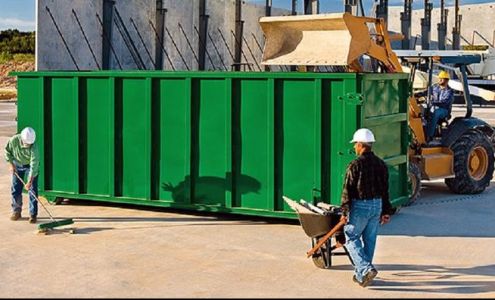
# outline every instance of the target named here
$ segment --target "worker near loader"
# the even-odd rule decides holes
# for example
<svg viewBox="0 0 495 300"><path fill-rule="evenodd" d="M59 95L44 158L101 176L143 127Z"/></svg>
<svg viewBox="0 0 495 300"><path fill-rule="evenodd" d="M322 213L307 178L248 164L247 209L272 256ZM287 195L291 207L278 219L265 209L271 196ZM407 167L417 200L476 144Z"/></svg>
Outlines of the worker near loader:
<svg viewBox="0 0 495 300"><path fill-rule="evenodd" d="M353 281L365 288L371 283L378 273L372 262L374 254L379 224L385 224L389 222L393 209L389 200L388 183L388 170L384 161L375 155L372 150L372 146L375 141L373 132L366 128L361 128L354 133L351 143L354 143L354 149L358 157L348 165L341 200L343 214L342 218L346 218L348 222L344 226L344 232L346 240L345 245L354 264L354 272Z"/></svg>
<svg viewBox="0 0 495 300"><path fill-rule="evenodd" d="M436 128L440 120L447 118L450 114L454 96L453 90L448 86L448 84L450 77L449 73L445 71L441 71L438 76L439 80L436 84L432 86L431 91L431 105L429 109L426 127L426 132L427 140L430 141L434 138ZM426 92L416 94L419 96L425 96Z"/></svg>
<svg viewBox="0 0 495 300"><path fill-rule="evenodd" d="M38 148L35 142L36 138L36 132L30 127L25 127L20 134L15 135L10 138L5 148L5 157L9 165L10 172L12 173L12 214L10 219L15 221L21 218L22 206L22 195L23 187L29 191L29 212L30 216L29 223L37 223L38 205L36 198L38 195L38 177L40 157ZM27 179L24 185L20 178L24 178L27 173Z"/></svg>

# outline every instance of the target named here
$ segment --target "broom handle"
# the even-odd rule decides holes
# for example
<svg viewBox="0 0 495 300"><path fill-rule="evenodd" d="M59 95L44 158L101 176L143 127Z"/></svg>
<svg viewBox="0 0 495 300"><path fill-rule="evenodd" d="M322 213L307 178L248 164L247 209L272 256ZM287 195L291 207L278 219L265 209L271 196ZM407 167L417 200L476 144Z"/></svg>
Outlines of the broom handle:
<svg viewBox="0 0 495 300"><path fill-rule="evenodd" d="M48 210L41 201L40 202L38 198L31 190L26 189L26 185L25 183L17 173L14 169L14 173L16 177L20 180L24 187L28 192L29 193L35 198L38 203L40 203L47 213L52 220L52 221L56 221L53 217Z"/></svg>

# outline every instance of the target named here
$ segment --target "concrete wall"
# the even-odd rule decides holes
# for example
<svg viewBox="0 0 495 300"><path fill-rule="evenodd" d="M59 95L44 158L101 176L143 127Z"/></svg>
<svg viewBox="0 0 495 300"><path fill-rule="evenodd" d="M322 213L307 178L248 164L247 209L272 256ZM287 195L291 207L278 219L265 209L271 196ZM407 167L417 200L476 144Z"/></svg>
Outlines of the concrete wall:
<svg viewBox="0 0 495 300"><path fill-rule="evenodd" d="M485 37L489 42L493 43L495 28L495 2L493 3L466 5L460 6L459 11L462 16L461 35L472 43L472 37L475 30ZM403 7L389 7L389 30L401 32L400 12L403 12ZM440 9L435 7L432 11L431 38L432 44L430 49L437 49L437 44L438 36L437 25L440 21ZM424 10L413 10L412 15L412 40L417 34L421 35L421 28L420 21L424 16ZM448 14L447 35L447 44L449 49L451 48L452 32L454 26L455 14L454 6L445 8L449 10ZM486 45L487 43L475 35L474 44ZM417 37L417 46L421 48L421 36ZM461 38L461 45L467 45L466 41Z"/></svg>
<svg viewBox="0 0 495 300"><path fill-rule="evenodd" d="M102 6L102 1L83 1L38 0L37 5L37 66L38 70L77 70L69 53L64 45L62 38L64 38L71 53L80 69L85 70L98 69L95 62L74 17L72 10L75 11L84 30L98 63L101 65L102 49L102 43L100 35L101 28L97 21L96 16L97 11L101 16ZM57 28L52 20L46 8L48 7L60 31L61 35L58 33Z"/></svg>
<svg viewBox="0 0 495 300"><path fill-rule="evenodd" d="M163 46L158 43L151 22L156 29L156 0L116 0L111 31L111 43L115 53L110 55L110 69L137 70L139 63L131 54L115 22L119 13L146 69L154 70L155 52L160 50L163 54L163 70L198 70L199 42L198 34L199 26L199 0L163 0L163 7L167 10L164 17ZM102 49L103 45L102 28L97 18L96 13L103 21L103 0L88 1L84 0L37 0L37 70L76 70L76 66L70 56L46 8L49 8L71 53L80 70L95 70L102 66ZM232 56L235 48L235 40L232 34L235 30L235 0L208 0L206 8L208 22L207 51L205 61L205 70L230 70L233 62ZM263 42L263 35L257 20L266 13L264 6L243 3L242 16L244 22L243 61L251 66L254 72L263 69L260 65ZM96 58L95 61L71 10L76 12ZM272 15L290 14L288 10L272 9ZM131 17L140 33L138 34L131 21Z"/></svg>

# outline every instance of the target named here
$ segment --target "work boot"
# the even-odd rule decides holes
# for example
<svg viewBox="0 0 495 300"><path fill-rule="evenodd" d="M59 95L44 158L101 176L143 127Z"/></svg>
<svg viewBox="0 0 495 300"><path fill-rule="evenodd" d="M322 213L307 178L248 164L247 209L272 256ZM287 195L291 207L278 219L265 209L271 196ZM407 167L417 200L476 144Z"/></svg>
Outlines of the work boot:
<svg viewBox="0 0 495 300"><path fill-rule="evenodd" d="M378 272L376 269L372 268L364 275L362 284L360 285L363 287L365 287L369 285L374 279L377 276Z"/></svg>
<svg viewBox="0 0 495 300"><path fill-rule="evenodd" d="M10 218L10 220L15 221L21 218L21 213L19 212L13 212Z"/></svg>
<svg viewBox="0 0 495 300"><path fill-rule="evenodd" d="M37 222L37 216L33 215L31 215L29 219L29 223L33 224Z"/></svg>
<svg viewBox="0 0 495 300"><path fill-rule="evenodd" d="M374 269L370 269L365 275L362 282L358 281L355 275L353 275L353 281L358 284L362 287L365 287L369 285L377 275L378 273L378 271L377 270L373 268Z"/></svg>
<svg viewBox="0 0 495 300"><path fill-rule="evenodd" d="M356 275L353 275L353 282L354 282L360 285L361 287L362 285L362 283L357 280Z"/></svg>

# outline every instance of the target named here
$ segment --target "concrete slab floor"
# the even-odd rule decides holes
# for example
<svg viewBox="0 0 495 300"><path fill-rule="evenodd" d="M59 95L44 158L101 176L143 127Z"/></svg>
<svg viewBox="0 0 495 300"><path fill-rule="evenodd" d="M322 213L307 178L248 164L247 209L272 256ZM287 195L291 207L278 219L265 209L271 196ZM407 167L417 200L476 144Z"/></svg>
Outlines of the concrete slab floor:
<svg viewBox="0 0 495 300"><path fill-rule="evenodd" d="M381 227L374 262L380 274L369 288L362 288L352 282L352 266L346 256L335 256L332 270L319 269L304 255L310 248L310 241L299 224L269 222L265 219L238 218L211 214L199 214L86 201L71 201L55 206L44 202L50 212L57 218L74 218L76 235L60 229L47 236L36 234L36 225L28 223L27 199L25 195L22 221L10 221L10 177L5 162L0 167L0 253L0 298L7 298L225 298L460 298L495 298L495 217L495 181L483 194L468 196L451 194L442 182L431 182L424 185L421 198L412 206L403 208L392 219L391 223ZM50 221L46 212L39 206L39 223ZM8 136L0 136L0 148L4 148Z"/></svg>

